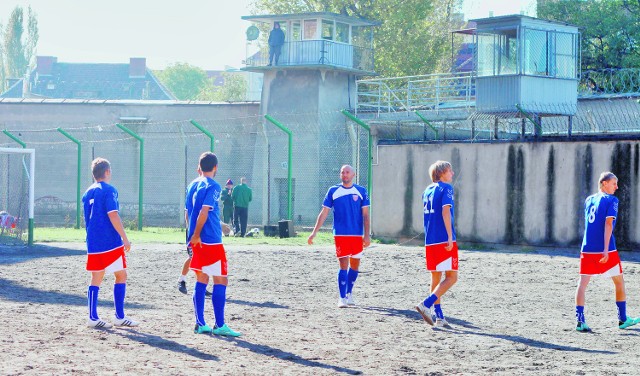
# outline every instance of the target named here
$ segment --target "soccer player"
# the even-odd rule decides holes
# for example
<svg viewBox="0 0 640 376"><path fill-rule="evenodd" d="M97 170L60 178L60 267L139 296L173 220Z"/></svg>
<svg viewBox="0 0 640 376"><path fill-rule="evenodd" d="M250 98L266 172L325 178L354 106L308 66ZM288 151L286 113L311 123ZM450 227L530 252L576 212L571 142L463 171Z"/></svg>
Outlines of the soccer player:
<svg viewBox="0 0 640 376"><path fill-rule="evenodd" d="M617 217L619 200L613 195L618 188L618 179L612 172L603 172L599 179L599 191L585 199L585 229L581 251L580 264L580 277L575 295L576 306L577 332L591 332L584 316L585 294L588 283L593 275L600 275L611 278L615 287L615 295L618 314L618 328L623 329L640 323L640 318L631 318L626 315L626 295L621 262L617 250L613 233Z"/></svg>
<svg viewBox="0 0 640 376"><path fill-rule="evenodd" d="M198 178L194 179L188 186L186 190L185 209L185 222L187 229L187 236L188 238L189 219L193 205L192 199L198 183L202 178L202 174L199 165L197 169ZM180 277L178 283L178 289L181 293L186 294L188 293L186 282L186 276L188 273L192 256L192 249L187 239L186 249L188 257L184 261ZM205 296L211 296L211 292L205 289Z"/></svg>
<svg viewBox="0 0 640 376"><path fill-rule="evenodd" d="M340 171L341 184L330 187L324 199L322 208L319 214L314 228L308 239L308 244L312 246L314 238L333 207L334 213L333 230L337 257L339 262L338 283L339 296L338 307L342 308L355 304L352 294L353 287L358 276L360 261L363 249L370 245L370 224L369 211L370 201L367 191L364 187L354 184L353 180L356 175L355 169L348 165L343 165Z"/></svg>
<svg viewBox="0 0 640 376"><path fill-rule="evenodd" d="M227 274L227 261L225 252L222 242L222 229L220 219L219 201L221 193L221 187L213 178L216 174L218 161L216 155L210 152L205 152L200 156L199 165L202 175L196 186L192 198L186 197L192 204L189 221L188 239L193 251L190 267L197 274L197 279L193 296L196 323L194 332L199 334L210 333L217 335L236 337L242 335L227 326L224 320L224 309L226 300ZM205 290L209 280L209 276L213 276L214 286L212 296L212 301L215 320L215 325L213 329L206 324L204 317Z"/></svg>
<svg viewBox="0 0 640 376"><path fill-rule="evenodd" d="M440 298L457 282L458 262L458 250L454 225L454 190L451 184L454 174L451 163L438 160L430 166L429 171L432 182L425 190L423 194L424 227L425 237L426 268L431 274L430 295L415 308L427 323L435 325L430 311L433 306L436 318L435 327L450 327L444 316L440 304ZM444 271L445 278L441 279Z"/></svg>
<svg viewBox="0 0 640 376"><path fill-rule="evenodd" d="M105 320L100 319L97 313L98 295L101 283L106 272L115 274L114 294L115 316L114 325L119 326L138 327L139 323L124 315L124 303L126 292L126 283L127 277L125 252L129 252L131 246L126 234L119 213L118 193L115 187L109 184L112 177L110 164L105 158L96 158L92 163L92 172L95 182L87 190L83 196L84 215L87 235L86 239L88 255L85 269L91 273L91 282L88 288L88 299L89 315L88 326L96 328L111 328L112 324Z"/></svg>

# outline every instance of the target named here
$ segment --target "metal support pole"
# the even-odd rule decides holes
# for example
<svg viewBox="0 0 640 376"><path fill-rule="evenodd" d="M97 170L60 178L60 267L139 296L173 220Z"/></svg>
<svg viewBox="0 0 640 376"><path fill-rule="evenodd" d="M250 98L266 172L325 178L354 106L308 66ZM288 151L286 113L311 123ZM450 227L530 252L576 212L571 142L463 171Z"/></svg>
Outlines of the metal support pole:
<svg viewBox="0 0 640 376"><path fill-rule="evenodd" d="M7 130L5 130L7 129L3 130L3 133L9 137L14 141L21 145L22 148L26 148L26 143L21 140L17 137L12 134Z"/></svg>
<svg viewBox="0 0 640 376"><path fill-rule="evenodd" d="M287 211L289 220L293 220L292 193L292 151L293 135L291 131L286 127L276 120L267 114L265 117L267 120L279 128L288 135L288 164L287 168L288 184Z"/></svg>
<svg viewBox="0 0 640 376"><path fill-rule="evenodd" d="M210 133L207 129L203 127L194 120L192 118L189 122L193 125L206 135L210 140L210 151L214 153L214 147L215 139L214 135Z"/></svg>
<svg viewBox="0 0 640 376"><path fill-rule="evenodd" d="M144 179L144 139L131 130L125 126L120 124L116 124L116 126L133 137L139 141L140 148L139 163L139 193L138 206L139 204L138 213L138 230L141 231L143 226L143 201Z"/></svg>
<svg viewBox="0 0 640 376"><path fill-rule="evenodd" d="M415 111L415 113L424 123L430 127L435 134L435 138L437 141L438 137L438 130L421 114L417 111Z"/></svg>
<svg viewBox="0 0 640 376"><path fill-rule="evenodd" d="M77 145L77 164L76 199L76 223L75 228L80 229L81 207L80 203L81 201L81 173L82 155L82 151L81 142L72 136L61 128L57 128L57 131Z"/></svg>

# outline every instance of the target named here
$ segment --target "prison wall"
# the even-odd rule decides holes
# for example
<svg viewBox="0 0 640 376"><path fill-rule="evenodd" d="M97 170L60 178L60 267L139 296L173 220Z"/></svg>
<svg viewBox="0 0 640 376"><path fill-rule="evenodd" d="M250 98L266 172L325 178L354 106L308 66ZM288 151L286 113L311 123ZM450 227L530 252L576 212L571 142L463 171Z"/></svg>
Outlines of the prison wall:
<svg viewBox="0 0 640 376"><path fill-rule="evenodd" d="M584 222L584 199L598 190L598 177L601 172L609 170L618 176L620 208L615 234L619 249L637 249L640 242L640 222L638 218L640 207L639 173L640 141L594 141L503 143L458 143L379 145L374 156L372 210L372 229L376 236L396 238L414 237L423 232L422 193L427 185L431 183L427 169L435 160L447 160L452 163L455 174L453 182L455 189L455 225L459 241L471 242L565 246L579 245L582 241Z"/></svg>

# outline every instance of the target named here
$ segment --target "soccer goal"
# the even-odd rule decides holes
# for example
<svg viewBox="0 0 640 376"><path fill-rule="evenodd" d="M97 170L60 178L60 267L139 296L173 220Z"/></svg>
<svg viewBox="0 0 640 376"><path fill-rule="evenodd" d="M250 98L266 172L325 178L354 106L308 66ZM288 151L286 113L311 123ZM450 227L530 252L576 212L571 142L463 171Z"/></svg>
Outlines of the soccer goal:
<svg viewBox="0 0 640 376"><path fill-rule="evenodd" d="M35 149L5 148L0 148L0 244L33 244L34 214Z"/></svg>

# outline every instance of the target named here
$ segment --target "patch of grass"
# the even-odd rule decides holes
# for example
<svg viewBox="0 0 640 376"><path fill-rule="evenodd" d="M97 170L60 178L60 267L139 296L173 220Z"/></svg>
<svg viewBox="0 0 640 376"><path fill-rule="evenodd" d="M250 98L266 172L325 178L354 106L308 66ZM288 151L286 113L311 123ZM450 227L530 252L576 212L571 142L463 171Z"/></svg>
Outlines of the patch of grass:
<svg viewBox="0 0 640 376"><path fill-rule="evenodd" d="M127 235L131 243L146 243L179 244L185 242L185 230L180 228L169 228L147 227L141 231L126 229ZM84 242L86 238L86 233L85 229L47 227L40 227L35 229L34 234L34 241L42 243L55 242ZM258 244L292 246L300 246L307 245L307 239L311 232L298 232L295 237L288 238L270 237L263 236L242 238L236 237L224 237L222 243L232 245L245 245ZM328 245L333 244L333 235L329 232L321 232L314 238L314 245Z"/></svg>

